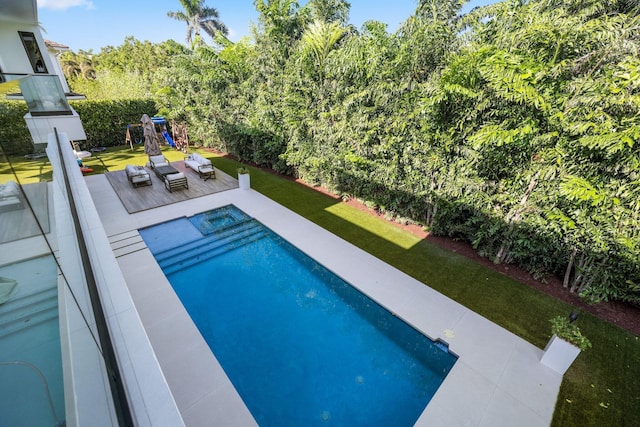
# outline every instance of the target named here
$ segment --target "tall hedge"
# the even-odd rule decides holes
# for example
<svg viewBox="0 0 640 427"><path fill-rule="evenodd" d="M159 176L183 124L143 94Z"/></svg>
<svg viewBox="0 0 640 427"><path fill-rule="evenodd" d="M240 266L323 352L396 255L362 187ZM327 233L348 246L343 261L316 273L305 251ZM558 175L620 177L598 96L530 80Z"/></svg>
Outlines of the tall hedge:
<svg viewBox="0 0 640 427"><path fill-rule="evenodd" d="M86 143L82 145L84 149L102 146L107 147L125 144L127 125L140 122L141 116L146 113L152 116L158 112L154 100L143 99L141 100L95 101L74 101L70 103L80 116L87 136ZM23 117L28 111L26 103L19 101L0 101L0 117L2 117L2 125L0 129L0 141L7 155L22 155L32 153L34 149L31 137Z"/></svg>
<svg viewBox="0 0 640 427"><path fill-rule="evenodd" d="M0 115L2 122L0 129L0 144L7 155L17 155L31 153L33 150L33 145L31 137L23 117L28 111L26 103L19 101L0 101Z"/></svg>
<svg viewBox="0 0 640 427"><path fill-rule="evenodd" d="M87 136L86 145L82 148L90 148L102 146L106 147L124 145L125 141L127 126L129 124L139 123L142 115L146 113L150 116L157 114L157 109L153 100L131 100L79 101L71 102L73 108L77 111L82 121Z"/></svg>

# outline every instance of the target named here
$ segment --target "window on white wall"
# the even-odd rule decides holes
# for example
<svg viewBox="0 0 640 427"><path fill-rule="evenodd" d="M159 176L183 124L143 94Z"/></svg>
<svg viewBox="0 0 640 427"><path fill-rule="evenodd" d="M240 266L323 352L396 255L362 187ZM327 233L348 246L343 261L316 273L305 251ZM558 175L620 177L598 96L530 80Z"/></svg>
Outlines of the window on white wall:
<svg viewBox="0 0 640 427"><path fill-rule="evenodd" d="M26 52L31 64L34 73L43 74L49 74L45 64L44 59L41 52L36 39L33 32L26 32L18 31L19 34Z"/></svg>

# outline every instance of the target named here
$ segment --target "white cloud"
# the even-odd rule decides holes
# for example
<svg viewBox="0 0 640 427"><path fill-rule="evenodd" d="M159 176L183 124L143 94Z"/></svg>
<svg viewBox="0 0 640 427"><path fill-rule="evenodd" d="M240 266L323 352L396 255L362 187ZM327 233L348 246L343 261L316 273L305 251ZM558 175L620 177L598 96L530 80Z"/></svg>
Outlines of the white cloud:
<svg viewBox="0 0 640 427"><path fill-rule="evenodd" d="M93 9L94 5L92 1L88 0L38 0L38 8L46 8L54 10L64 10L75 7L84 7L87 9Z"/></svg>

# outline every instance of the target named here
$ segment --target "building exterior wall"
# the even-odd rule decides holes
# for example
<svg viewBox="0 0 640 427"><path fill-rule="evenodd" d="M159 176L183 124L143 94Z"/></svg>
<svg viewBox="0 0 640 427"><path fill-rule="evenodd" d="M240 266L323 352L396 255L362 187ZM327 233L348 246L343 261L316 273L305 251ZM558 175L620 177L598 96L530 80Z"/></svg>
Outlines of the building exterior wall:
<svg viewBox="0 0 640 427"><path fill-rule="evenodd" d="M27 55L18 31L31 32L34 34L44 62L49 74L55 74L56 69L49 54L41 34L38 26L12 22L0 21L0 67L4 73L21 74L33 74L34 70Z"/></svg>

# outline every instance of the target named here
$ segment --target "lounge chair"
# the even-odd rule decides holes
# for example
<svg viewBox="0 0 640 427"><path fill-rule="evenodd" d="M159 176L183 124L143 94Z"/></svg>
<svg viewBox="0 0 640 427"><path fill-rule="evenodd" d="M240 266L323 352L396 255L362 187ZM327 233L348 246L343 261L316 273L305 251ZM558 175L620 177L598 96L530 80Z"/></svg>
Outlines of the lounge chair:
<svg viewBox="0 0 640 427"><path fill-rule="evenodd" d="M149 163L151 168L155 168L161 166L168 166L170 165L168 159L163 155L157 155L153 156L149 156Z"/></svg>
<svg viewBox="0 0 640 427"><path fill-rule="evenodd" d="M186 167L192 169L197 172L200 178L204 178L205 181L211 177L215 178L215 171L211 161L196 153L190 155L186 158L184 162Z"/></svg>
<svg viewBox="0 0 640 427"><path fill-rule="evenodd" d="M125 169L129 182L135 187L145 184L152 185L149 172L143 167L139 166L127 165Z"/></svg>

